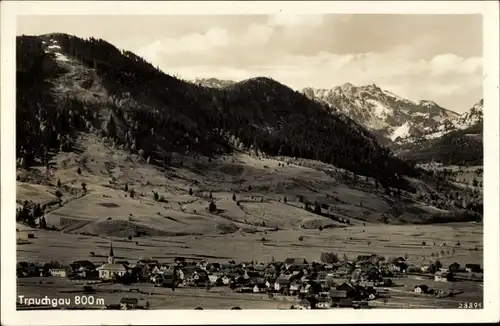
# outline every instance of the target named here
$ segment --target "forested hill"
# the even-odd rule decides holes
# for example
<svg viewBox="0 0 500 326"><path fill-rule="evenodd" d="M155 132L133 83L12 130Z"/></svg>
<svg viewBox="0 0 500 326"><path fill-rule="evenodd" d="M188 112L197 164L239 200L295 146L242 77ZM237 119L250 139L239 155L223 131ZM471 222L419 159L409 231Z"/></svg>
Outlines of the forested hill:
<svg viewBox="0 0 500 326"><path fill-rule="evenodd" d="M270 155L287 155L319 160L360 174L377 178L383 185L404 186L400 175L414 175L415 171L406 163L392 156L388 149L381 147L367 130L348 118L330 114L323 105L310 100L303 95L271 79L259 77L240 82L223 89L205 88L168 75L131 52L120 50L103 40L78 38L63 33L38 36L18 36L17 41L17 156L28 166L38 161L47 162L49 152L56 150L71 150L74 138L79 131L90 131L112 139L119 146L147 157L155 164L172 164L170 153L187 151L208 155L252 148Z"/></svg>

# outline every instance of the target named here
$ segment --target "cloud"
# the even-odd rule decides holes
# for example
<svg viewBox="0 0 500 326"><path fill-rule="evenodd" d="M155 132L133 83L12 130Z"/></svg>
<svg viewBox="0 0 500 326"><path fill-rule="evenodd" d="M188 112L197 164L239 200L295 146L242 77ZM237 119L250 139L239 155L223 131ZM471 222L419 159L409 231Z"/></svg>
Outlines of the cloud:
<svg viewBox="0 0 500 326"><path fill-rule="evenodd" d="M161 40L154 41L154 42L138 49L136 53L151 61L161 59L169 55L181 53L190 53L194 52L198 53L210 51L228 46L230 42L227 30L220 28L212 28L204 33L191 33L176 39L172 38L168 38Z"/></svg>
<svg viewBox="0 0 500 326"><path fill-rule="evenodd" d="M482 68L482 57L477 57L463 58L451 53L437 55L430 60L431 71L433 75L437 76L450 73L472 74L478 71Z"/></svg>
<svg viewBox="0 0 500 326"><path fill-rule="evenodd" d="M458 43L448 49L443 41L445 34L431 33L414 34L414 27L419 26L415 17L410 19L414 22L405 28L408 32L403 31L405 18L399 17L401 30L397 32L391 30L394 26L383 22L373 27L375 31L371 32L370 26L359 24L363 19L357 16L347 15L336 16L330 20L320 15L297 15L279 14L242 25L238 29L214 27L203 33L188 33L177 38L166 38L142 47L138 52L168 73L175 73L186 79L198 77L212 77L224 79L240 80L257 76L267 76L272 77L297 90L309 86L321 88L329 88L348 82L359 85L376 84L404 97L416 100L426 99L458 111L468 109L469 103L464 107L464 98L481 97L482 79L482 57L477 55L477 51L456 51ZM410 32L416 37L402 37ZM354 30L347 28L355 23ZM359 36L353 40L350 34Z"/></svg>
<svg viewBox="0 0 500 326"><path fill-rule="evenodd" d="M265 24L253 24L248 27L243 37L239 38L244 46L259 45L263 45L267 44L270 40L274 32L273 28Z"/></svg>

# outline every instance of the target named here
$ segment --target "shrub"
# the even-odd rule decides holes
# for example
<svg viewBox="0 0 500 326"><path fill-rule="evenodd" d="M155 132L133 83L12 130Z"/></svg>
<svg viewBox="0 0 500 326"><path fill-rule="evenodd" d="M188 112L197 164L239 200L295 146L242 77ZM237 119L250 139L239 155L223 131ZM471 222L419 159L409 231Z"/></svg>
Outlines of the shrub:
<svg viewBox="0 0 500 326"><path fill-rule="evenodd" d="M426 242L424 241L422 241L421 245L424 246L426 246Z"/></svg>
<svg viewBox="0 0 500 326"><path fill-rule="evenodd" d="M333 263L337 263L339 260L337 254L336 254L332 252L322 252L321 255L320 260L321 262L330 264Z"/></svg>
<svg viewBox="0 0 500 326"><path fill-rule="evenodd" d="M301 236L297 239L302 242L304 239L304 238L305 237Z"/></svg>
<svg viewBox="0 0 500 326"><path fill-rule="evenodd" d="M132 240L132 236L130 234L127 238L129 241Z"/></svg>
<svg viewBox="0 0 500 326"><path fill-rule="evenodd" d="M314 207L314 213L319 214L321 214L321 207L318 202L315 202Z"/></svg>
<svg viewBox="0 0 500 326"><path fill-rule="evenodd" d="M217 209L215 202L211 201L209 204L208 208L209 212L213 213L213 211L214 213Z"/></svg>
<svg viewBox="0 0 500 326"><path fill-rule="evenodd" d="M318 230L321 231L323 230L323 226L319 226Z"/></svg>

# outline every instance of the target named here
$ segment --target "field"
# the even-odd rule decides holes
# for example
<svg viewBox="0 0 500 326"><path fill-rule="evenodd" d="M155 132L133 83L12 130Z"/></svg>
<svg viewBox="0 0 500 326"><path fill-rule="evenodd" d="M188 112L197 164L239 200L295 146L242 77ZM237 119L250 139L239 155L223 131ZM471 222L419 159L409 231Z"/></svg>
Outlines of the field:
<svg viewBox="0 0 500 326"><path fill-rule="evenodd" d="M82 135L77 153L61 153L54 157L49 171L37 167L29 171L20 171L17 187L17 201L30 200L48 205L45 216L48 227L54 226L57 230L32 229L22 224L17 225L17 260L43 263L51 261L66 263L85 259L97 264L105 262L109 245L112 241L116 259L133 263L142 258L150 258L167 263L180 256L190 259L222 262L230 260L267 262L292 257L303 257L311 261L319 261L321 251L331 251L353 258L360 254L375 253L386 257L407 256L410 262L419 265L439 258L445 267L454 262L483 264L483 224L470 223L426 224L383 224L378 222L379 216L397 207L405 210L405 219L417 222L437 209L409 199L396 201L377 188L372 180L360 176L360 182L345 181L346 172L324 164L303 160L261 158L244 153L216 158L176 156L177 166L166 169L155 167L139 156L126 153L96 140L93 135ZM173 293L169 290L155 288L160 294L144 295L152 307L161 308L229 308L237 304L243 308L278 308L289 303L278 298L271 300L250 294L234 294L227 287L211 289L207 294L205 289L181 289ZM472 296L478 302L482 297L482 286L461 282L445 286L469 288L465 293L451 299L427 298L397 291L387 305L456 307L456 300ZM61 295L60 291L82 287L51 277L39 283L37 278L19 279L18 289L20 295ZM305 210L301 198L313 203L317 200L330 206L329 211L323 208L320 214ZM103 290L108 286L102 286L103 292L95 295L104 297L106 302L117 303L123 294ZM207 211L210 195L215 200L217 212ZM56 189L62 193L60 205L56 196ZM410 279L401 281L413 289ZM154 199L153 192L158 192L158 200ZM28 238L28 233L34 233L34 238ZM81 191L84 182L87 192ZM131 189L135 192L133 199L130 194ZM57 189L57 179L62 185Z"/></svg>

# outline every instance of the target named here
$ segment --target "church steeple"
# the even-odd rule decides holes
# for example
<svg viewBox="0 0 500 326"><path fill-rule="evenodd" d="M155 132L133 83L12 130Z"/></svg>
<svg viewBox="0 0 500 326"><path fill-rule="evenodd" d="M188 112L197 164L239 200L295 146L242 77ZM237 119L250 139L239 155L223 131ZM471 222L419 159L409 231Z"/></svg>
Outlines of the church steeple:
<svg viewBox="0 0 500 326"><path fill-rule="evenodd" d="M113 250L112 243L110 243L110 247L108 255L108 262L109 264L113 264L114 262L114 255Z"/></svg>

